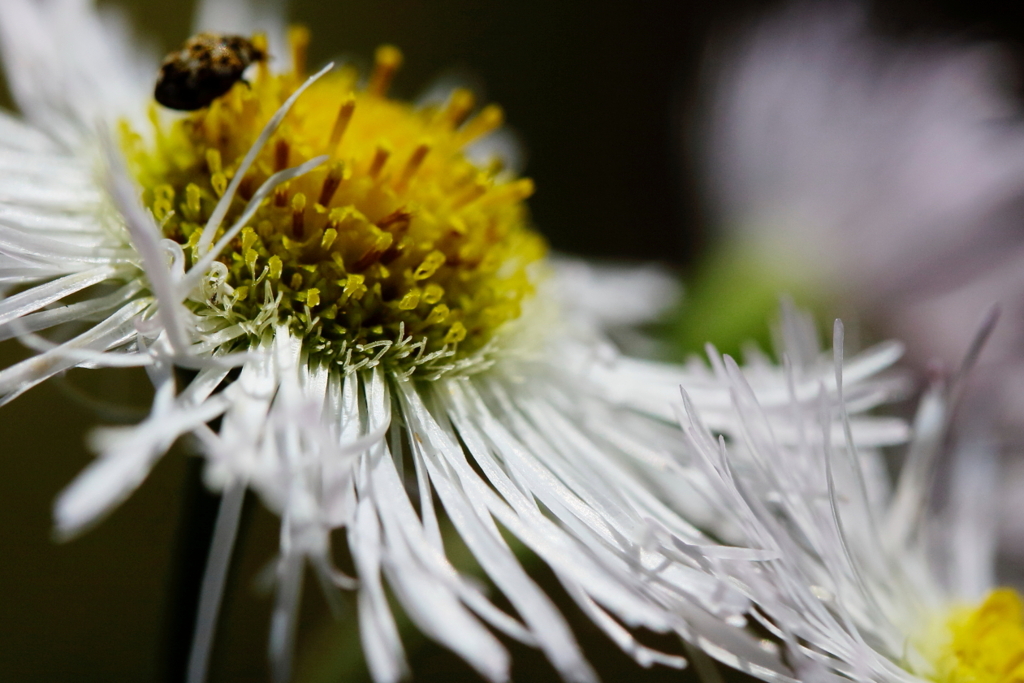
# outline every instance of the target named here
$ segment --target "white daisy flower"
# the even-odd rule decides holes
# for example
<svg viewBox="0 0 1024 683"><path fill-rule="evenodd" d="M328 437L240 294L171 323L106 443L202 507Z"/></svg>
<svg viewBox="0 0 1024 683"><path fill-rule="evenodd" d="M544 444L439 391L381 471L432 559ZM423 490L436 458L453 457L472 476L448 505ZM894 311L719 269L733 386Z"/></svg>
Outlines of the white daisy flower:
<svg viewBox="0 0 1024 683"><path fill-rule="evenodd" d="M952 397L963 374L946 381L936 380L922 399L897 479L891 483L883 453L858 441L843 403L791 401L797 438L782 438L766 417L766 411L734 363L726 357L720 369L733 382L731 417L739 424L738 437L724 435L703 420L702 411L685 392L681 421L686 439L714 493L708 498L737 533L728 539L736 545L705 553L697 561L710 575L728 582L751 600L751 617L770 641L784 645L782 678L810 681L894 681L987 682L1017 680L1024 670L1024 603L1014 590L993 588L994 525L995 449L979 432L960 438L951 456L943 454ZM767 680L780 680L780 672L711 648L709 654ZM835 381L841 390L851 371L842 364L843 328L837 320L835 331ZM762 562L738 561L728 553L740 548L764 552ZM935 496L935 474L945 459L950 476L942 495ZM964 367L971 365L981 342L977 343ZM991 319L979 340L991 331Z"/></svg>
<svg viewBox="0 0 1024 683"><path fill-rule="evenodd" d="M472 94L456 89L442 105L415 107L386 97L401 54L383 47L366 82L350 67L305 74L308 33L295 29L279 41L274 15L246 49L256 57L249 79L192 113L172 113L151 103L157 65L127 40L125 28L100 17L85 0L8 0L0 4L0 34L10 83L24 118L0 114L0 338L18 338L39 353L0 372L0 403L71 367L144 366L157 389L150 416L134 427L96 431L97 460L56 500L57 531L69 537L94 524L132 493L175 439L194 434L206 461L206 484L223 495L204 581L189 680L203 680L244 491L251 488L283 520L270 648L276 680L288 678L303 571L311 564L324 586L357 589L361 635L370 670L377 681L395 681L406 668L387 589L424 633L455 651L490 681L508 679L508 656L492 629L542 649L567 680L595 679L563 618L523 569L502 533L508 531L549 565L584 612L636 661L682 666L682 658L652 651L633 640L629 627L698 638L690 624L742 621L748 600L694 568L672 561L650 533L652 519L677 542L703 548L712 542L684 520L711 520L705 500L685 472L688 459L668 405L682 383L727 435L739 426L729 414L729 385L702 365L678 367L622 358L604 338L604 327L640 321L666 286L663 277L597 277L585 267L551 265L522 204L533 184L502 169L477 143L501 125L501 110L490 105L475 112ZM437 503L515 614L505 613L446 560ZM748 375L780 434L792 434L785 372L758 361ZM852 412L862 412L888 397L887 384L872 377L895 360L899 350L885 346L858 359ZM253 16L245 4L208 2L199 15L222 22L197 28L248 32L253 26L223 23ZM872 446L904 439L903 423L862 417L851 428ZM331 532L343 528L358 580L340 574L332 560ZM796 390L805 401L816 397L822 367L809 362ZM757 650L757 640L732 633L722 647ZM238 50L221 47L218 68L230 71Z"/></svg>

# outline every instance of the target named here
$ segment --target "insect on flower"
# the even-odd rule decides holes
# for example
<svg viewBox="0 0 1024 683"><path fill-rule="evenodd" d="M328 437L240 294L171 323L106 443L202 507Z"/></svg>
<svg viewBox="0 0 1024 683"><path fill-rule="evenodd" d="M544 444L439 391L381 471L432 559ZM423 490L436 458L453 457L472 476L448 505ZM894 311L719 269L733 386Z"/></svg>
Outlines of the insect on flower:
<svg viewBox="0 0 1024 683"><path fill-rule="evenodd" d="M207 106L214 100L228 92L235 83L242 79L243 72L254 62L265 60L267 56L264 51L242 36L203 32L188 39L179 50L171 53L163 60L156 83L154 94L156 101L168 108L185 111L194 111Z"/></svg>

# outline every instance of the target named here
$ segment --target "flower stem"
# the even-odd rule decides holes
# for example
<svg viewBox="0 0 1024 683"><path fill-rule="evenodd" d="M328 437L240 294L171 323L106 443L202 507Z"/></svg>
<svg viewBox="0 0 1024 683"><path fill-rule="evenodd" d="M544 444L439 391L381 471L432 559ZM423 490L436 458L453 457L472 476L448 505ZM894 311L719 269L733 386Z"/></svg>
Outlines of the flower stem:
<svg viewBox="0 0 1024 683"><path fill-rule="evenodd" d="M187 678L188 683L205 683L211 650L213 645L222 598L240 522L246 490L245 483L236 482L227 488L222 496L201 586L197 615L189 659Z"/></svg>
<svg viewBox="0 0 1024 683"><path fill-rule="evenodd" d="M163 654L162 679L167 683L193 683L204 680L212 648L217 619L231 562L232 551L243 512L245 485L232 486L221 496L209 492L202 481L203 458L189 458L183 490L174 562L169 581L165 649Z"/></svg>

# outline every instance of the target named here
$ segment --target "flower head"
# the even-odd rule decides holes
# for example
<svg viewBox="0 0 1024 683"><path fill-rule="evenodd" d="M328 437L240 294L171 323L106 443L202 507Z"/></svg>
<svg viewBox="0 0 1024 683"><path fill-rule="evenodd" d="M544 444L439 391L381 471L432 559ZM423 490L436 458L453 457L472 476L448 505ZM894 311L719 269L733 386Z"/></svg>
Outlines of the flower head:
<svg viewBox="0 0 1024 683"><path fill-rule="evenodd" d="M188 304L211 328L238 329L240 349L258 343L275 324L285 324L302 342L310 360L350 372L371 362L409 373L423 363L435 368L469 357L491 342L505 322L518 318L523 300L532 294L536 274L528 272L545 254L544 242L529 226L523 199L532 194L532 182L503 172L498 157L482 168L470 156L471 145L502 125L502 111L492 104L475 113L472 93L455 89L444 104L418 107L385 96L402 54L389 45L378 49L376 64L365 85L351 66L325 75L309 87L270 136L266 126L308 77L304 72L307 31L292 31L293 70L276 75L263 64L249 84L239 83L225 96L191 115L166 121L153 109L154 131L144 136L126 126L123 131L133 173L144 187L143 202L161 224L163 235L184 247L186 270L206 256L222 225L242 227L211 265L202 293ZM319 157L321 164L277 186L249 211L254 195L272 176Z"/></svg>
<svg viewBox="0 0 1024 683"><path fill-rule="evenodd" d="M524 570L504 535L508 531L550 565L576 602L614 641L640 662L682 666L683 660L636 643L626 626L689 634L681 604L697 613L738 614L745 606L693 572L668 572L651 585L648 571L664 559L648 542L646 515L658 515L680 533L699 535L640 485L641 472L671 467L664 406L685 369L621 361L602 335L605 321L628 318L573 299L594 280L588 271L549 264L523 204L532 185L507 173L475 143L501 123L497 107L476 108L469 93L456 89L444 103L415 106L386 97L400 53L383 47L365 85L351 68L305 73L306 32L293 32L287 54L269 21L266 45L258 33L250 40L287 64L279 72L260 59L249 79L194 113L171 114L151 103L157 61L142 69L121 27L102 22L87 2L14 0L0 4L0 33L9 74L24 118L0 115L0 284L0 337L16 337L39 353L0 372L0 402L72 367L145 366L156 389L150 416L134 427L96 430L91 443L100 456L57 498L56 530L69 537L96 523L130 495L176 438L192 434L205 460L205 482L223 494L189 669L193 682L203 679L244 492L251 488L282 521L270 649L276 679L287 679L304 568L311 564L325 588L357 590L360 630L371 673L379 682L398 679L405 667L391 595L425 633L457 652L490 681L508 678L508 656L493 630L542 649L567 680L594 679L564 619ZM448 561L439 518L444 514L513 611L504 612ZM641 279L619 276L612 301L651 300L666 282L647 273ZM340 529L358 577L344 576L333 564L332 532ZM201 16L233 16L205 8Z"/></svg>
<svg viewBox="0 0 1024 683"><path fill-rule="evenodd" d="M937 379L921 401L899 477L891 484L882 452L855 437L844 401L830 406L822 385L819 403L800 404L793 393L792 409L798 431L786 439L771 425L768 414L741 375L726 364L733 381L732 415L741 427L735 439L714 434L684 390L683 428L725 527L728 546L702 552L699 563L710 575L730 583L751 601L750 616L787 654L768 667L758 660L712 650L722 660L768 680L790 677L802 680L910 681L923 679L946 682L1007 680L1015 674L1024 650L1024 622L1019 595L1008 589L992 591L994 538L991 495L996 479L992 444L978 435L961 437L953 454L949 489L941 506L931 492L945 441L950 397L959 378ZM841 394L854 369L842 363L843 328L837 320L835 331L835 385ZM760 558L737 558L737 548L763 553Z"/></svg>
<svg viewBox="0 0 1024 683"><path fill-rule="evenodd" d="M670 400L684 383L725 435L739 428L729 413L729 382L700 364L684 367L625 359L605 340L605 326L637 321L666 288L664 277L602 277L588 267L549 263L523 203L532 186L482 156L476 141L501 123L498 108L476 108L467 91L417 107L386 97L400 53L383 47L365 84L348 68L306 74L306 32L292 31L289 50L272 28L250 41L290 64L275 72L273 59L258 60L249 79L194 113L171 114L151 104L156 66L137 74L131 45L80 0L0 3L0 29L9 71L24 119L0 116L0 284L0 337L19 339L39 353L0 372L0 402L70 367L145 366L156 389L150 416L134 427L96 430L92 444L100 456L57 498L57 532L71 536L97 522L131 494L175 439L192 434L206 462L205 483L223 494L189 667L192 681L202 681L244 492L251 488L282 521L270 649L276 680L287 679L305 566L311 565L327 590L357 590L361 637L375 680L395 681L406 669L391 596L426 634L460 654L488 680L507 680L509 661L493 630L542 649L567 681L595 679L562 615L524 570L504 534L510 533L549 565L578 606L640 664L683 665L682 658L652 650L633 639L630 627L672 633L705 643L721 640L694 625L742 622L749 600L677 555L714 544L687 520L714 520L701 484L687 475L693 460L671 422ZM781 435L797 434L787 412L786 375L760 358L747 371ZM447 559L440 518L446 516L511 611L505 612ZM873 375L897 357L890 346L860 359L850 411L863 412L888 395ZM872 446L905 438L902 424L861 417L850 428ZM358 576L346 577L335 567L332 540L343 539ZM797 389L804 401L820 379L821 365L807 364ZM756 640L731 628L728 647L757 648ZM200 16L233 16L206 8Z"/></svg>

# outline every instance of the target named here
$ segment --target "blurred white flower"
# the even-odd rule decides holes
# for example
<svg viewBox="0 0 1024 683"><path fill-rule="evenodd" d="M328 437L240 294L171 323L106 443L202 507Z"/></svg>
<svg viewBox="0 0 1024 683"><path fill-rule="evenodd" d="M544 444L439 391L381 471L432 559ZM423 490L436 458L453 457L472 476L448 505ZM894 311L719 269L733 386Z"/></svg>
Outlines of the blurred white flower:
<svg viewBox="0 0 1024 683"><path fill-rule="evenodd" d="M934 39L897 40L876 35L867 27L865 2L797 2L768 17L709 55L709 94L701 143L716 219L732 246L782 275L782 279L819 297L839 297L883 334L906 341L910 358L921 366L934 358L951 358L966 345L980 313L998 301L1005 313L975 377L998 411L1019 429L1024 428L1024 315L1020 315L1024 291L1024 209L1024 128L1021 105L1012 94L1009 64L997 47Z"/></svg>
<svg viewBox="0 0 1024 683"><path fill-rule="evenodd" d="M798 433L783 440L737 365L727 357L716 364L732 386L731 418L740 426L737 437L722 436L685 392L680 418L688 447L709 484L707 499L736 532L725 540L731 544L712 548L680 548L697 566L743 593L751 602L750 616L772 643L781 644L786 652L766 667L763 654L747 658L706 646L709 655L766 680L908 682L921 681L994 683L1018 678L1024 651L1024 603L1012 589L992 590L995 537L993 491L997 482L996 451L981 431L961 438L951 454L943 455L953 384L937 379L921 401L897 479L892 483L883 452L857 441L842 400L821 402L792 400L790 408ZM834 343L835 380L841 393L852 368L842 363L843 327L837 320ZM952 457L952 475L943 494L936 495L935 474L944 457Z"/></svg>
<svg viewBox="0 0 1024 683"><path fill-rule="evenodd" d="M1020 305L1024 291L1024 245L1020 230L1024 192L1024 130L1019 103L1010 96L1008 66L996 47L932 41L899 42L872 34L865 25L865 9L860 3L798 3L758 25L712 63L713 82L705 154L720 223L734 244L765 267L783 271L784 282L852 303L859 316L885 333L906 340L911 359L922 365L962 348L980 311L997 301L1006 313L973 378L970 403L1003 421L1011 439L1019 439L1024 427L1024 320ZM1001 482L1003 552L1019 558L1024 551L1024 532L1016 494L1024 484L1024 468L1011 464Z"/></svg>
<svg viewBox="0 0 1024 683"><path fill-rule="evenodd" d="M280 36L281 14L254 26L249 5L230 1L205 3L198 16L216 18L219 31L267 30L269 50L289 50L288 57L257 65L252 79L199 112L171 116L150 101L157 64L130 41L125 27L82 0L0 2L0 33L7 74L23 117L0 115L0 338L18 338L39 353L0 372L0 403L69 368L144 366L157 389L150 416L135 427L97 430L91 443L99 456L59 498L54 511L59 534L74 535L102 518L133 492L176 438L192 433L206 460L206 484L224 493L203 587L189 680L203 680L245 489L251 488L282 520L270 651L276 680L288 678L304 567L311 563L323 585L357 589L363 647L376 681L397 680L406 663L388 597L393 596L423 632L455 651L490 681L508 679L508 654L491 629L542 649L567 681L595 679L563 618L523 569L502 533L508 531L549 565L584 612L639 663L681 666L684 660L642 647L627 629L643 627L696 639L690 621L741 620L748 602L699 571L671 563L650 538L651 519L689 545L710 544L686 519L714 521L700 495L687 484L685 453L669 405L683 383L726 435L738 427L728 415L728 387L702 364L682 367L621 358L604 335L604 327L642 322L671 296L664 277L620 271L613 281L583 265L548 265L542 241L527 224L522 202L532 186L494 166L476 167L462 150L502 123L496 106L473 112L472 94L456 90L443 105L418 110L385 97L401 55L384 47L366 84L349 68L305 76L306 32ZM515 614L504 612L447 561L436 502ZM856 413L887 399L887 385L872 378L899 354L887 346L859 360ZM784 372L761 361L750 367L750 379L766 406L788 405ZM873 445L903 440L903 423L861 416L853 429ZM330 534L343 528L359 581L334 569ZM807 400L822 369L808 367L795 390ZM794 433L784 409L771 414L781 434ZM728 642L757 647L739 631Z"/></svg>

